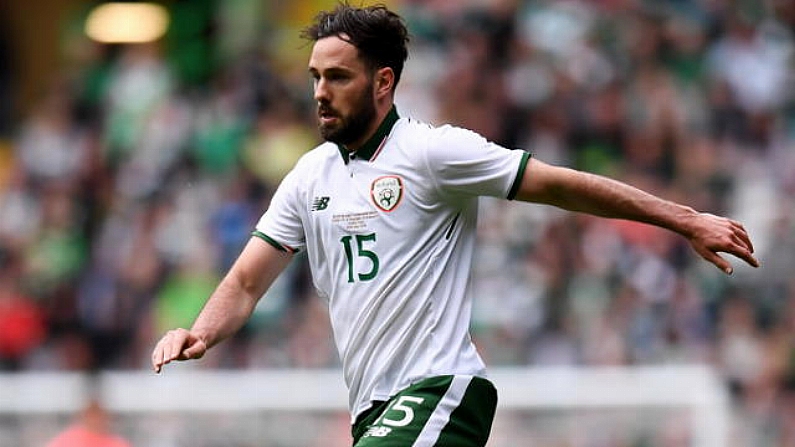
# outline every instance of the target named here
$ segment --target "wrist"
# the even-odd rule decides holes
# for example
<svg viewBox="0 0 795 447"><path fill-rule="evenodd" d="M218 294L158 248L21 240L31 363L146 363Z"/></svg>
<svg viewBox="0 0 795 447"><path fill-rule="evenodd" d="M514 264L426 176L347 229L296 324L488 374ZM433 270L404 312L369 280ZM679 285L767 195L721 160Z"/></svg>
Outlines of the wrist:
<svg viewBox="0 0 795 447"><path fill-rule="evenodd" d="M676 214L674 224L670 229L687 238L690 238L697 233L697 218L701 213L688 206L681 205L679 210Z"/></svg>
<svg viewBox="0 0 795 447"><path fill-rule="evenodd" d="M194 326L191 330L192 335L199 341L203 343L208 350L214 343L217 338L209 329Z"/></svg>

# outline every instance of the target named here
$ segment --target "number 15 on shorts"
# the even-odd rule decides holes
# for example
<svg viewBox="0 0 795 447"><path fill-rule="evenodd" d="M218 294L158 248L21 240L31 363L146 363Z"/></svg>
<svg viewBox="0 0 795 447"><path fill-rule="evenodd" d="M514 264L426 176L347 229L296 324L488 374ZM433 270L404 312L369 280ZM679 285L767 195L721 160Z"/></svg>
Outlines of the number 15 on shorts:
<svg viewBox="0 0 795 447"><path fill-rule="evenodd" d="M369 427L363 437L385 437L395 428L408 426L414 421L415 417L414 406L418 406L424 402L424 398L405 395L399 397L383 414L374 424Z"/></svg>

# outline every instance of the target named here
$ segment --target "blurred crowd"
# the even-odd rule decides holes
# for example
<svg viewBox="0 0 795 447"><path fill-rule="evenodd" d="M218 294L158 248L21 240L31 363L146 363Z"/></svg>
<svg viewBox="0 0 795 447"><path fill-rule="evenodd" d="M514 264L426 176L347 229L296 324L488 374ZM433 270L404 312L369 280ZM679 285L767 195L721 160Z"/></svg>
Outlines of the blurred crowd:
<svg viewBox="0 0 795 447"><path fill-rule="evenodd" d="M653 227L568 213L545 207L483 199L477 262L473 271L474 295L473 335L489 365L651 365L698 362L713 365L725 379L743 423L736 434L741 445L793 445L795 441L795 29L795 1L714 0L482 1L405 0L389 3L406 17L412 36L409 60L396 99L399 113L436 124L451 123L470 128L507 147L526 149L542 160L610 176L701 210L742 220L752 237L762 269L744 268L737 259L732 277L701 260L680 236ZM279 21L279 2L201 2L175 2L171 34L158 44L100 45L77 33L64 35L64 66L29 113L7 133L0 154L0 368L7 371L145 369L153 342L165 329L188 325L241 249L279 181L301 154L319 143L306 60L309 48L297 39L296 20ZM299 257L263 300L244 329L198 365L203 368L320 367L338 366L323 302L315 296L304 260ZM303 10L290 14L308 20Z"/></svg>

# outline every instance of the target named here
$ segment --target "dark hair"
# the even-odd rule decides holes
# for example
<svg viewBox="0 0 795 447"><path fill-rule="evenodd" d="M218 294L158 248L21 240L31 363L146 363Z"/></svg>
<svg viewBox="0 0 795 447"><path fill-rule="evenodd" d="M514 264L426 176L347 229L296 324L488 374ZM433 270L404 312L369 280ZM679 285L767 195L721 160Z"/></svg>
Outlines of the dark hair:
<svg viewBox="0 0 795 447"><path fill-rule="evenodd" d="M399 82L404 63L408 56L407 44L409 39L408 32L404 22L400 16L381 4L365 7L354 7L345 2L340 4L332 11L323 11L316 16L313 24L304 29L301 35L304 38L315 42L323 38L334 36L338 37L348 42L357 48L360 56L370 68L375 69L389 67L394 71L395 77L394 87Z"/></svg>

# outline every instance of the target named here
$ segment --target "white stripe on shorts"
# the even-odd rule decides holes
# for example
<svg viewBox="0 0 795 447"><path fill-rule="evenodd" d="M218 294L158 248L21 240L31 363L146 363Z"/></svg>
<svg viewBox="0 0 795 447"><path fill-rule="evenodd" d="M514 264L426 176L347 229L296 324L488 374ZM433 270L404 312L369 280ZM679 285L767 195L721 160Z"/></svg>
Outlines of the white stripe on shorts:
<svg viewBox="0 0 795 447"><path fill-rule="evenodd" d="M473 377L465 375L457 375L453 377L451 385L437 405L433 412L412 446L413 447L432 447L438 439L443 429L448 422L452 412L459 406L470 383Z"/></svg>

